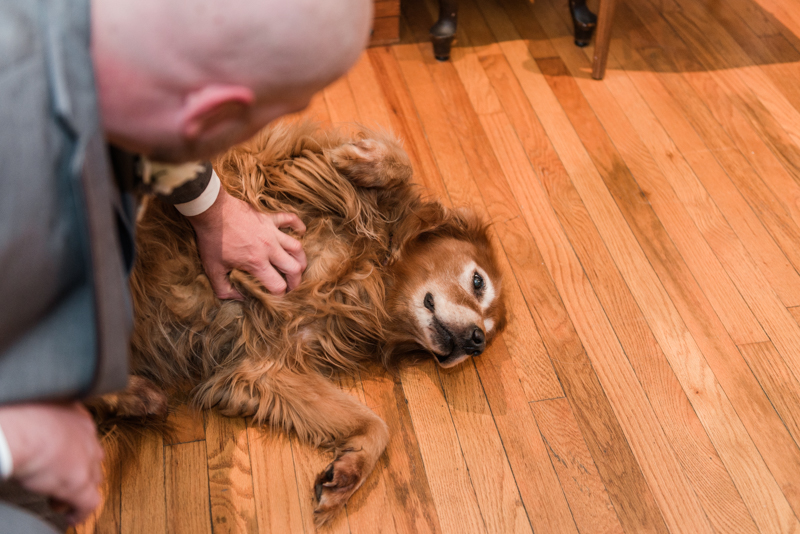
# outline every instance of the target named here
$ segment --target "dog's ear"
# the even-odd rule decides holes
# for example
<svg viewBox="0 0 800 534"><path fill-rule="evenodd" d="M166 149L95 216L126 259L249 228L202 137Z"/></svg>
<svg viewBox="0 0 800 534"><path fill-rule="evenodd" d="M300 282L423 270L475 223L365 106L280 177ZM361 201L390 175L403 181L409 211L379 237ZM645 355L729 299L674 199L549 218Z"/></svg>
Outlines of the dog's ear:
<svg viewBox="0 0 800 534"><path fill-rule="evenodd" d="M487 226L478 215L468 209L451 210L445 207L438 202L424 202L414 208L412 216L407 217L395 230L393 236L393 244L390 256L391 262L396 261L411 244L424 242L437 237L451 237L475 243L480 248L489 248L489 240Z"/></svg>
<svg viewBox="0 0 800 534"><path fill-rule="evenodd" d="M490 243L487 223L480 216L470 209L465 208L461 208L452 212L450 220L440 229L444 234L461 239L472 242L480 248L490 248Z"/></svg>

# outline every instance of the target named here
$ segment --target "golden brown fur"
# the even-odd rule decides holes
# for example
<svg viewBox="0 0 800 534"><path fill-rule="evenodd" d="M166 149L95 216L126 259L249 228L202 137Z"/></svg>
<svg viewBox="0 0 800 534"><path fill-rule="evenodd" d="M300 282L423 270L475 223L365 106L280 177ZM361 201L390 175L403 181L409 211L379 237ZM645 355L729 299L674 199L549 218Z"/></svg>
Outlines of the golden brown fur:
<svg viewBox="0 0 800 534"><path fill-rule="evenodd" d="M438 351L442 343L448 344L451 356L438 356L439 361L457 362L469 352L480 353L484 343L461 350L456 329L434 319L432 299L429 319L421 303L409 300L435 272L443 281L437 287L446 286L467 261L477 263L497 296L485 304L453 285L435 296L439 311L449 307L473 321L464 328L485 331L486 343L504 327L504 310L499 277L484 224L469 212L446 210L439 202L424 201L409 180L412 172L406 155L391 138L366 131L354 138L306 124L276 127L220 157L213 165L228 191L262 210L296 213L308 228L301 240L309 262L301 284L284 296L272 296L246 273L233 271L230 279L246 297L243 302L217 300L200 263L191 226L171 207L153 201L139 223L138 256L131 283L136 321L132 344L132 385L126 392L108 397L96 409L127 416L165 413L166 391L190 388L193 402L201 408L217 407L223 414L252 416L256 421L295 431L302 440L335 449L336 459L316 480L317 522L324 522L336 513L374 467L389 438L384 421L326 379L334 371L351 371L367 360L377 360L390 369ZM439 329L438 346L425 341L437 332L421 324L419 316Z"/></svg>

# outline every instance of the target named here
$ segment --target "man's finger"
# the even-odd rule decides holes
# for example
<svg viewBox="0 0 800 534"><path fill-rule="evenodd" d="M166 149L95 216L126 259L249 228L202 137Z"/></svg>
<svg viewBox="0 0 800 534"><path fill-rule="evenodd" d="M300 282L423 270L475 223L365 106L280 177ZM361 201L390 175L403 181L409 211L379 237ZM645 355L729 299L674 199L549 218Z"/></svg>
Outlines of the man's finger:
<svg viewBox="0 0 800 534"><path fill-rule="evenodd" d="M208 277L217 298L221 300L243 300L243 296L231 285L226 273L219 271L215 271L208 274Z"/></svg>
<svg viewBox="0 0 800 534"><path fill-rule="evenodd" d="M272 219L273 224L278 228L291 227L298 235L302 235L306 232L306 227L299 217L297 215L290 213L275 213L267 215Z"/></svg>
<svg viewBox="0 0 800 534"><path fill-rule="evenodd" d="M278 242L283 250L285 251L296 260L300 268L300 273L304 272L307 265L307 260L301 242L288 235L281 232L278 236Z"/></svg>
<svg viewBox="0 0 800 534"><path fill-rule="evenodd" d="M68 514L68 520L74 524L78 524L91 514L100 504L101 500L98 488L93 485L89 485L75 492L70 496L69 503L71 507L71 513Z"/></svg>
<svg viewBox="0 0 800 534"><path fill-rule="evenodd" d="M98 485L102 482L103 476L102 464L104 456L105 455L101 447L100 450L96 452L95 456L95 460L91 466L90 475L90 480L94 485Z"/></svg>
<svg viewBox="0 0 800 534"><path fill-rule="evenodd" d="M276 269L284 274L289 290L293 289L299 285L304 268L291 256L281 249L278 249L270 258L270 262Z"/></svg>
<svg viewBox="0 0 800 534"><path fill-rule="evenodd" d="M277 295L281 295L285 293L287 286L287 284L283 277L278 273L272 265L268 264L259 270L251 272L271 294Z"/></svg>

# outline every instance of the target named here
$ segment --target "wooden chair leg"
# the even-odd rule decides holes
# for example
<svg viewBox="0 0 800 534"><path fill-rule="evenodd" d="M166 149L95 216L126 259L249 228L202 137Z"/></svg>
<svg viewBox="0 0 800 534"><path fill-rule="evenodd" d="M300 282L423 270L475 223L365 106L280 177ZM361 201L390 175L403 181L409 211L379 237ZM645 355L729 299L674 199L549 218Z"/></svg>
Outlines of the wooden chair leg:
<svg viewBox="0 0 800 534"><path fill-rule="evenodd" d="M439 20L430 28L430 33L433 44L435 58L440 61L446 61L450 58L451 46L455 36L457 25L458 0L440 0Z"/></svg>
<svg viewBox="0 0 800 534"><path fill-rule="evenodd" d="M599 8L597 37L595 45L592 73L593 78L599 80L603 78L605 73L610 43L611 33L617 0L601 0Z"/></svg>

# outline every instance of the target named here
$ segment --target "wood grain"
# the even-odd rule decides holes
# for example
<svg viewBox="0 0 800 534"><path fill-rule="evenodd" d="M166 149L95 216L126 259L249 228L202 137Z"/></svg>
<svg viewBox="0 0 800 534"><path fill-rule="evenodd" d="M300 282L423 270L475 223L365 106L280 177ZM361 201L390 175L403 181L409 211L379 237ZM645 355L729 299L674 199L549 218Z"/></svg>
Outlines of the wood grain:
<svg viewBox="0 0 800 534"><path fill-rule="evenodd" d="M418 443L400 379L387 376L379 366L374 365L362 373L362 385L367 405L375 411L387 424L391 430L390 440L385 453L380 460L384 475L389 512L394 520L395 529L398 533L411 534L438 533L442 531Z"/></svg>
<svg viewBox="0 0 800 534"><path fill-rule="evenodd" d="M149 432L135 437L132 446L137 452L134 462L122 462L122 473L120 493L121 512L120 517L120 533L125 534L135 534L143 532L154 533L166 533L167 512L165 498L165 471L163 439Z"/></svg>
<svg viewBox="0 0 800 534"><path fill-rule="evenodd" d="M245 423L241 418L227 418L214 411L206 411L206 444L211 515L214 532L257 532L258 528L253 497L253 483L247 433Z"/></svg>
<svg viewBox="0 0 800 534"><path fill-rule="evenodd" d="M755 374L796 443L800 444L800 383L796 377L790 370L775 347L771 342L741 345L739 349Z"/></svg>
<svg viewBox="0 0 800 534"><path fill-rule="evenodd" d="M204 441L193 441L188 443L175 444L165 447L165 483L166 505L170 512L167 516L167 534L212 534L209 506L209 489L208 472L206 468L206 449Z"/></svg>
<svg viewBox="0 0 800 534"><path fill-rule="evenodd" d="M531 403L531 407L536 417L539 429L546 443L548 452L560 479L574 516L576 524L581 532L594 532L606 534L623 532L615 511L582 436L566 399L555 399Z"/></svg>
<svg viewBox="0 0 800 534"><path fill-rule="evenodd" d="M300 489L297 485L292 447L289 438L284 433L265 428L248 425L247 430L248 449L251 465L256 516L260 532L301 532L303 528L302 516L300 504ZM309 488L301 488L307 492Z"/></svg>
<svg viewBox="0 0 800 534"><path fill-rule="evenodd" d="M443 533L475 532L480 533L489 531L482 515L478 499L458 437L456 428L437 373L434 362L430 361L416 368L405 369L401 375L404 391L428 478L433 500L436 506Z"/></svg>
<svg viewBox="0 0 800 534"><path fill-rule="evenodd" d="M346 505L351 534L366 534L370 533L383 534L396 534L395 521L386 519L392 517L392 511L387 493L387 473L386 465L379 461L372 472L368 476L357 493L353 495ZM344 376L339 379L340 387L349 394L359 399L360 403L366 403L365 394L359 376Z"/></svg>
<svg viewBox="0 0 800 534"><path fill-rule="evenodd" d="M170 428L170 432L165 437L165 445L172 445L197 441L204 440L205 436L204 420L202 412L192 408L186 403L180 403L171 407L167 422Z"/></svg>
<svg viewBox="0 0 800 534"><path fill-rule="evenodd" d="M317 532L314 522L313 510L315 505L313 492L315 479L319 473L323 471L333 458L330 454L324 454L308 445L299 442L296 438L292 438L291 442L294 461L294 468L297 485L302 521L302 531L308 533ZM321 532L337 534L350 534L350 530L347 513L342 513L333 519Z"/></svg>

